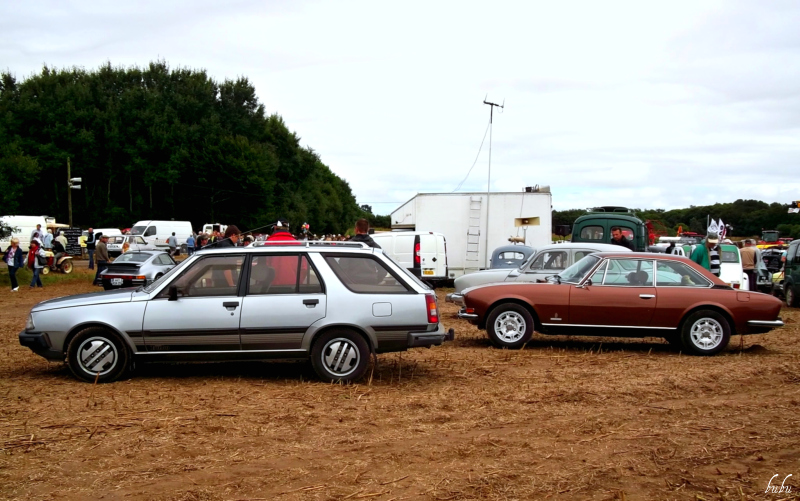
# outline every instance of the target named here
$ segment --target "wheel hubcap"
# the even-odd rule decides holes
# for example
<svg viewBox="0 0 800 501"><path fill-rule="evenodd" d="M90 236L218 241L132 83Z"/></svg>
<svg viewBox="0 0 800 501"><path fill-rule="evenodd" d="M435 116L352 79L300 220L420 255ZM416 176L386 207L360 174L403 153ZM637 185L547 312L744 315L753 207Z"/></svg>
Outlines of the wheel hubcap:
<svg viewBox="0 0 800 501"><path fill-rule="evenodd" d="M354 372L359 364L361 356L358 347L351 340L344 338L337 338L328 342L322 351L322 361L329 372L338 377L344 377Z"/></svg>
<svg viewBox="0 0 800 501"><path fill-rule="evenodd" d="M691 329L691 338L695 346L704 350L709 350L718 346L721 342L723 338L723 329L721 324L716 320L712 318L702 318L695 322Z"/></svg>
<svg viewBox="0 0 800 501"><path fill-rule="evenodd" d="M495 333L500 340L504 342L511 343L515 342L522 338L526 329L526 323L524 318L517 312L504 312L499 315L494 324Z"/></svg>
<svg viewBox="0 0 800 501"><path fill-rule="evenodd" d="M90 375L104 375L111 371L115 366L118 359L118 354L115 345L107 339L100 337L93 337L84 341L78 349L77 357L81 368Z"/></svg>

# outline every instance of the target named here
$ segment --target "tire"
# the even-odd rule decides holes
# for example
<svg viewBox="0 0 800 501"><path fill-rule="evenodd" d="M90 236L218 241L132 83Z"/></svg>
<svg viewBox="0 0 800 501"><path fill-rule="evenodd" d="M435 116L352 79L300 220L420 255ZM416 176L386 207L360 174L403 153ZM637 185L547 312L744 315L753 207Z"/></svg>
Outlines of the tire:
<svg viewBox="0 0 800 501"><path fill-rule="evenodd" d="M365 339L359 334L351 330L335 329L324 333L315 340L311 352L311 362L316 373L323 381L340 382L347 382L357 380L363 376L369 363L370 349Z"/></svg>
<svg viewBox="0 0 800 501"><path fill-rule="evenodd" d="M41 268L41 273L42 275L46 275L50 273L50 269L49 266L45 266Z"/></svg>
<svg viewBox="0 0 800 501"><path fill-rule="evenodd" d="M491 311L487 318L486 329L491 342L496 346L501 348L516 349L522 348L532 337L534 328L534 321L532 316L528 310L522 306L512 303L505 303L497 306Z"/></svg>
<svg viewBox="0 0 800 501"><path fill-rule="evenodd" d="M61 271L65 274L70 274L73 270L73 265L72 260L67 260L62 263L61 267Z"/></svg>
<svg viewBox="0 0 800 501"><path fill-rule="evenodd" d="M796 286L792 285L789 285L784 282L785 296L786 302L789 307L796 307L800 306L800 304L798 301L798 294L796 290Z"/></svg>
<svg viewBox="0 0 800 501"><path fill-rule="evenodd" d="M105 383L116 381L124 376L128 370L131 358L128 348L119 335L101 327L89 327L81 331L71 340L67 349L67 362L71 371L75 377L83 381Z"/></svg>
<svg viewBox="0 0 800 501"><path fill-rule="evenodd" d="M685 319L681 328L681 341L685 352L696 355L707 356L714 355L720 352L728 345L731 335L731 329L728 320L720 313L710 310L700 310L691 314Z"/></svg>

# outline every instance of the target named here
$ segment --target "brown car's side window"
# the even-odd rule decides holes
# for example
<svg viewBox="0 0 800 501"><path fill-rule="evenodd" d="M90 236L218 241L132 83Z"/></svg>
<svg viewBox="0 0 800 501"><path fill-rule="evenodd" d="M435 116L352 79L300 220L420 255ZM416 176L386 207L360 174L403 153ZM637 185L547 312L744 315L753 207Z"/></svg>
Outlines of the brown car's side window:
<svg viewBox="0 0 800 501"><path fill-rule="evenodd" d="M652 260L616 259L611 259L608 263L608 267L603 284L607 286L653 286L653 279L654 277Z"/></svg>
<svg viewBox="0 0 800 501"><path fill-rule="evenodd" d="M709 287L709 282L702 275L685 263L674 261L658 261L656 273L656 286L661 287Z"/></svg>

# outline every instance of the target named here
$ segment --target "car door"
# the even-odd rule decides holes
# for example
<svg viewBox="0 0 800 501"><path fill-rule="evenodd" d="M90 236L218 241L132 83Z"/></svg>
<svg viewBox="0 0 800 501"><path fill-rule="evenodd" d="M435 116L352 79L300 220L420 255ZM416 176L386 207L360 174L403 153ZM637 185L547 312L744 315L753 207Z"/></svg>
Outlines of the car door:
<svg viewBox="0 0 800 501"><path fill-rule="evenodd" d="M516 278L516 281L529 282L535 282L538 280L543 280L549 276L557 275L567 267L568 259L568 250L544 250L539 253L528 266L523 273Z"/></svg>
<svg viewBox="0 0 800 501"><path fill-rule="evenodd" d="M277 350L299 350L305 333L312 324L325 317L327 305L325 290L317 272L305 254L275 253L277 254L260 254L250 257L250 266L246 294L242 299L240 329L242 350L270 351Z"/></svg>
<svg viewBox="0 0 800 501"><path fill-rule="evenodd" d="M143 337L148 352L183 352L240 351L239 325L242 299L239 295L239 284L245 257L240 254L206 256L196 261L146 305L143 326ZM169 288L174 286L177 290L177 300L169 300Z"/></svg>
<svg viewBox="0 0 800 501"><path fill-rule="evenodd" d="M608 259L602 282L600 280L600 273L596 272L591 278L592 284L581 287L572 287L570 294L569 324L602 327L649 327L657 304L656 290L654 286L653 259Z"/></svg>

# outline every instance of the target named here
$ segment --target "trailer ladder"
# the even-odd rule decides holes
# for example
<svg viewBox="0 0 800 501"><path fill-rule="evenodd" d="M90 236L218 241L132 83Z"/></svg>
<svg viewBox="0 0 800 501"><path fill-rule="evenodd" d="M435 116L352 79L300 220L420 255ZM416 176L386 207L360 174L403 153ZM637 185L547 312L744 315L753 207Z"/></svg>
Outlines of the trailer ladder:
<svg viewBox="0 0 800 501"><path fill-rule="evenodd" d="M482 201L482 197L478 196L471 196L469 203L468 223L466 245L464 271L471 270L478 270L481 268L480 255L481 217Z"/></svg>

